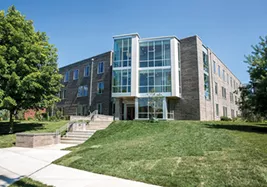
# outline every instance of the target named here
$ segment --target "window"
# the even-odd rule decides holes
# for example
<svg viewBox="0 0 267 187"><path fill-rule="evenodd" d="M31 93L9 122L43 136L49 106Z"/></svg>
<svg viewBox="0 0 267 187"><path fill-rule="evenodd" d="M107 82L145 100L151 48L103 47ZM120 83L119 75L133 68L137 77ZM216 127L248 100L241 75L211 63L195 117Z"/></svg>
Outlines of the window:
<svg viewBox="0 0 267 187"><path fill-rule="evenodd" d="M79 86L78 89L77 97L89 96L88 95L88 86L86 85L84 86Z"/></svg>
<svg viewBox="0 0 267 187"><path fill-rule="evenodd" d="M62 99L65 99L66 97L66 90L62 90Z"/></svg>
<svg viewBox="0 0 267 187"><path fill-rule="evenodd" d="M215 83L215 93L217 96L218 92L218 85L216 81Z"/></svg>
<svg viewBox="0 0 267 187"><path fill-rule="evenodd" d="M225 70L223 70L223 75L222 73L223 79L223 81L226 81L225 76Z"/></svg>
<svg viewBox="0 0 267 187"><path fill-rule="evenodd" d="M122 93L131 92L131 69L125 69L121 70L113 70L113 78L112 92L115 93Z"/></svg>
<svg viewBox="0 0 267 187"><path fill-rule="evenodd" d="M157 118L163 118L163 100L161 99L158 100L160 101L154 102L156 101L150 98L138 98L138 118L145 119L151 118L152 115L156 117Z"/></svg>
<svg viewBox="0 0 267 187"><path fill-rule="evenodd" d="M103 114L103 112L102 103L97 103L97 106L98 114Z"/></svg>
<svg viewBox="0 0 267 187"><path fill-rule="evenodd" d="M98 74L104 73L104 64L105 63L102 62L98 63L97 75Z"/></svg>
<svg viewBox="0 0 267 187"><path fill-rule="evenodd" d="M153 67L170 66L171 57L170 52L170 40L164 40L162 41L154 41L144 42L140 42L140 52L139 56L140 64L139 63L140 68L145 67Z"/></svg>
<svg viewBox="0 0 267 187"><path fill-rule="evenodd" d="M209 73L209 68L208 57L207 53L203 51L202 53L203 55L203 61L204 77L204 87L205 95L205 99L209 100L210 98L210 88Z"/></svg>
<svg viewBox="0 0 267 187"><path fill-rule="evenodd" d="M87 66L85 66L84 71L84 77L88 77L89 75L89 65Z"/></svg>
<svg viewBox="0 0 267 187"><path fill-rule="evenodd" d="M139 73L139 93L159 92L171 92L171 69L153 69L151 70L140 70Z"/></svg>
<svg viewBox="0 0 267 187"><path fill-rule="evenodd" d="M64 82L68 82L69 80L69 76L70 72L68 71L66 72L65 73L64 78Z"/></svg>
<svg viewBox="0 0 267 187"><path fill-rule="evenodd" d="M217 62L213 61L213 69L215 75L216 73L216 63Z"/></svg>
<svg viewBox="0 0 267 187"><path fill-rule="evenodd" d="M230 84L232 88L232 77L230 77Z"/></svg>
<svg viewBox="0 0 267 187"><path fill-rule="evenodd" d="M179 84L179 93L182 94L182 87L181 72L181 53L180 48L180 44L178 41L178 70Z"/></svg>
<svg viewBox="0 0 267 187"><path fill-rule="evenodd" d="M219 104L216 104L216 116L219 116Z"/></svg>
<svg viewBox="0 0 267 187"><path fill-rule="evenodd" d="M221 77L220 68L219 64L218 67L218 76Z"/></svg>
<svg viewBox="0 0 267 187"><path fill-rule="evenodd" d="M113 63L113 67L131 67L131 48L132 42L131 44L132 39L130 38L127 38L123 39L118 39L114 40L114 50Z"/></svg>
<svg viewBox="0 0 267 187"><path fill-rule="evenodd" d="M238 117L238 111L236 111L236 117Z"/></svg>
<svg viewBox="0 0 267 187"><path fill-rule="evenodd" d="M229 74L227 72L227 82L229 85Z"/></svg>
<svg viewBox="0 0 267 187"><path fill-rule="evenodd" d="M226 99L226 88L222 87L222 97Z"/></svg>
<svg viewBox="0 0 267 187"><path fill-rule="evenodd" d="M238 100L236 95L235 98L235 104L238 105Z"/></svg>
<svg viewBox="0 0 267 187"><path fill-rule="evenodd" d="M97 86L97 92L98 94L102 94L104 90L104 82L99 82Z"/></svg>
<svg viewBox="0 0 267 187"><path fill-rule="evenodd" d="M73 80L77 80L79 76L79 70L77 68L75 71L74 69L73 76Z"/></svg>
<svg viewBox="0 0 267 187"><path fill-rule="evenodd" d="M234 79L233 81L234 89L236 89L236 84Z"/></svg>
<svg viewBox="0 0 267 187"><path fill-rule="evenodd" d="M232 92L230 92L230 102L234 102L234 97Z"/></svg>
<svg viewBox="0 0 267 187"><path fill-rule="evenodd" d="M223 116L227 117L228 116L227 113L227 107L223 106Z"/></svg>
<svg viewBox="0 0 267 187"><path fill-rule="evenodd" d="M231 118L233 119L235 116L234 110L232 108L231 110Z"/></svg>

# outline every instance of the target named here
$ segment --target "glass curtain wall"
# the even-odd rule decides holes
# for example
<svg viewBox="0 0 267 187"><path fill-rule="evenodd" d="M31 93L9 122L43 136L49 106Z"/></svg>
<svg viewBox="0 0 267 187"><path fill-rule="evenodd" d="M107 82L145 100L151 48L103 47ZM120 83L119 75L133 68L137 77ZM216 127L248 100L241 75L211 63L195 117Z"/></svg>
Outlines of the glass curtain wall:
<svg viewBox="0 0 267 187"><path fill-rule="evenodd" d="M209 100L210 98L210 88L209 73L209 67L208 56L203 50L203 61L204 77L204 87L205 95L205 99Z"/></svg>
<svg viewBox="0 0 267 187"><path fill-rule="evenodd" d="M131 54L132 46L131 48L132 43L132 39L130 38L126 38L122 39L118 39L114 40L114 48L113 67L113 71L112 76L113 74L112 92L115 93L124 93L131 92Z"/></svg>
<svg viewBox="0 0 267 187"><path fill-rule="evenodd" d="M141 119L150 119L152 117L159 118L157 119L162 119L163 117L163 99L161 98L159 98L156 100L152 98L138 98L138 118Z"/></svg>

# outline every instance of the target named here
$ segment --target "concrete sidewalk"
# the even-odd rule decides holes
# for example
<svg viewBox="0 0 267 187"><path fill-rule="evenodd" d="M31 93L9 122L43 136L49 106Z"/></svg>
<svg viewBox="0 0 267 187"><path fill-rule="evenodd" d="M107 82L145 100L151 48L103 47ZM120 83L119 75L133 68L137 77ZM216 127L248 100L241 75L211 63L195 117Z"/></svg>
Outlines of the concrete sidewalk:
<svg viewBox="0 0 267 187"><path fill-rule="evenodd" d="M15 147L0 149L0 187L8 186L10 184L26 176L46 184L51 185L58 187L102 187L156 187L152 185L118 178L84 171L59 165L50 164L55 160L69 153L71 151L59 150L70 146L65 144L57 144L59 145L48 146L36 148L23 148Z"/></svg>

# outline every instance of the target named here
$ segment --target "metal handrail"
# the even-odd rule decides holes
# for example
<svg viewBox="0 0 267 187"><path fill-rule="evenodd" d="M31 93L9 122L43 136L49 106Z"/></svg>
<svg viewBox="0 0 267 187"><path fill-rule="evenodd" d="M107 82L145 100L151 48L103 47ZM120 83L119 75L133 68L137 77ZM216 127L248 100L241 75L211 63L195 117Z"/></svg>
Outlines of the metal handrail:
<svg viewBox="0 0 267 187"><path fill-rule="evenodd" d="M68 123L56 130L55 134L56 132L56 136L57 135L61 134L63 131L67 131L68 132L71 127L73 124L73 123L68 122Z"/></svg>

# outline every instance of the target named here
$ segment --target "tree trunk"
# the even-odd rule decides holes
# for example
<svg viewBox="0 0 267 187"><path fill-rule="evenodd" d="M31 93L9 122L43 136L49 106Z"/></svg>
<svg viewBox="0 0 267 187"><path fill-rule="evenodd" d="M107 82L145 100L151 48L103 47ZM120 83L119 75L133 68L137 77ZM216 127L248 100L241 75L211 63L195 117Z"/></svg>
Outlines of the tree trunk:
<svg viewBox="0 0 267 187"><path fill-rule="evenodd" d="M9 132L10 134L13 133L14 126L13 115L14 111L12 110L10 110L10 120L9 118L10 126L10 131Z"/></svg>

